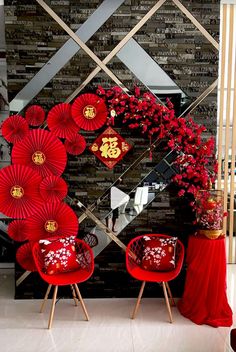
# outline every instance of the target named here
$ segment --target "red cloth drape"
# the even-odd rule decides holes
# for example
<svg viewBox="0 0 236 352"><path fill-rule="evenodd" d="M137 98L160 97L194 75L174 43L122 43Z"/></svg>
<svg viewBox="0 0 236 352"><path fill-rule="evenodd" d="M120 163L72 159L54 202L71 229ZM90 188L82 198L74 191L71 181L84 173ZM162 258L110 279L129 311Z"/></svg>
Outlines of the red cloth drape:
<svg viewBox="0 0 236 352"><path fill-rule="evenodd" d="M191 320L197 324L207 324L214 327L223 326L232 326L232 311L228 303L226 292L226 261L225 238L221 238L212 240L195 236L190 236L187 251L187 273L183 297L179 302L178 307L182 315Z"/></svg>

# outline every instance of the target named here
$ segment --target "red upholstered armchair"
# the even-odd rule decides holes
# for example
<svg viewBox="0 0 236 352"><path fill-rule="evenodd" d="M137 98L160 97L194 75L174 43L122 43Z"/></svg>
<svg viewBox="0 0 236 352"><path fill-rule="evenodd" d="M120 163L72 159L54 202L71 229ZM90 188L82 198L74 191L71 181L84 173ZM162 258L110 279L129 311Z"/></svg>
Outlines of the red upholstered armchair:
<svg viewBox="0 0 236 352"><path fill-rule="evenodd" d="M142 283L138 298L134 309L131 318L134 319L138 310L139 306L146 282L154 282L161 283L163 288L166 303L171 324L173 322L171 310L168 295L169 295L172 305L175 305L168 282L177 277L182 267L184 256L184 247L180 240L173 237L161 234L146 234L132 239L128 245L126 251L126 266L130 275L138 280L142 281Z"/></svg>
<svg viewBox="0 0 236 352"><path fill-rule="evenodd" d="M73 297L76 305L78 305L78 298L80 302L86 318L86 320L90 320L88 314L77 284L85 281L92 275L94 268L94 260L93 253L89 245L82 240L78 239L75 239L75 244L74 248L76 257L76 267L74 262L73 264L74 266L71 271L58 271L58 263L55 264L53 269L55 272L54 274L52 270L52 266L45 267L45 261L44 248L42 251L42 246L38 242L34 244L33 249L33 255L36 266L39 273L42 279L49 284L47 291L45 295L44 300L41 307L40 312L42 312L46 302L52 286L54 286L54 290L51 308L48 325L48 329L50 329L52 325L53 318L55 307L56 300L57 296L58 286L70 285L72 290ZM52 254L48 251L49 256ZM72 257L71 253L68 254ZM63 237L61 240L64 241ZM61 254L64 255L64 252Z"/></svg>

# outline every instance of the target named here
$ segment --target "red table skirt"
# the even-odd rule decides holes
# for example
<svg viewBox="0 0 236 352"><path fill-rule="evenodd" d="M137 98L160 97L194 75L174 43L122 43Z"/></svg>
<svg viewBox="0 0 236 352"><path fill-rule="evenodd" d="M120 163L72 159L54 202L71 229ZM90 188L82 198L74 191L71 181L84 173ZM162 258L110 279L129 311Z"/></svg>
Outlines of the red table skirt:
<svg viewBox="0 0 236 352"><path fill-rule="evenodd" d="M178 303L178 307L182 315L191 320L197 324L207 324L214 327L223 326L232 326L232 311L228 303L226 292L226 261L225 238L221 238L213 240L204 237L190 236L187 251L187 273L183 297Z"/></svg>

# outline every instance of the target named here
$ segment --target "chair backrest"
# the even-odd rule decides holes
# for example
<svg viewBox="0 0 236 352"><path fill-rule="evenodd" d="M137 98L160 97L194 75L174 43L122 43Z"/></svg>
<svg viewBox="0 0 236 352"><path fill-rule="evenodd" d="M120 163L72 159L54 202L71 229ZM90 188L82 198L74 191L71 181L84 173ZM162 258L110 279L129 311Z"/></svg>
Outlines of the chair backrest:
<svg viewBox="0 0 236 352"><path fill-rule="evenodd" d="M126 253L126 264L129 271L131 271L136 267L142 266L141 265L143 255L143 251L145 247L145 241L144 237L147 236L152 239L159 238L171 238L173 237L168 235L162 234L146 234L134 238L131 240L127 246ZM175 269L178 273L180 271L183 263L184 255L185 249L184 251L184 246L180 240L178 239L177 241L175 257L176 261Z"/></svg>
<svg viewBox="0 0 236 352"><path fill-rule="evenodd" d="M94 269L94 259L93 252L90 247L87 243L80 239L75 239L76 245L75 244L76 250L76 254L79 264L79 269L75 271L77 271L78 272L82 270L90 275L91 275ZM33 249L33 255L36 266L39 273L42 278L46 281L50 283L52 283L52 276L54 275L49 275L45 274L44 269L44 257L39 243L38 242L34 244ZM71 276L73 272L65 272L66 273L56 274L59 278L59 275L66 275L70 273Z"/></svg>

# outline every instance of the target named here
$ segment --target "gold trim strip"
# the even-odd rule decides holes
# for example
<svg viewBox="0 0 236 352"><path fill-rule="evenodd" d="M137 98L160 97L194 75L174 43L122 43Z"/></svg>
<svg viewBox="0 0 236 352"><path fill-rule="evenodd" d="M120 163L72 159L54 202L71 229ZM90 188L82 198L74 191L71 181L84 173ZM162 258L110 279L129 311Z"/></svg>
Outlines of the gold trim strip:
<svg viewBox="0 0 236 352"><path fill-rule="evenodd" d="M119 51L135 34L150 18L166 1L167 0L159 0L149 11L133 28L117 45L106 57L102 62L105 64L109 63L109 62ZM94 69L79 87L69 96L66 100L67 103L71 102L80 92L96 75L96 74L100 72L101 68L99 66Z"/></svg>
<svg viewBox="0 0 236 352"><path fill-rule="evenodd" d="M231 97L232 75L232 70L233 48L233 35L234 13L234 7L233 5L229 5L230 16L229 21L229 38L227 38L229 43L228 54L228 60L227 85L226 115L225 138L225 155L224 162L225 160L224 171L224 211L227 211L228 189L229 170L228 166L229 156L229 142L230 120ZM227 220L228 219L224 218L223 225L223 229L224 233L226 233L227 227ZM232 243L232 239L230 242L229 240L229 245L231 248Z"/></svg>
<svg viewBox="0 0 236 352"><path fill-rule="evenodd" d="M175 4L189 19L198 29L213 46L218 50L219 50L219 45L217 42L196 19L184 6L179 0L172 0Z"/></svg>
<svg viewBox="0 0 236 352"><path fill-rule="evenodd" d="M200 96L194 101L190 104L188 108L183 112L182 113L179 117L181 117L187 114L187 113L191 113L208 95L216 88L218 83L218 79L217 79L203 92L202 92Z"/></svg>
<svg viewBox="0 0 236 352"><path fill-rule="evenodd" d="M79 44L82 49L90 56L92 60L96 62L98 66L100 66L115 83L123 89L123 85L121 81L117 78L111 70L107 68L107 67L92 51L82 40L72 31L58 15L42 0L36 0L36 1L39 5L45 9L45 10L70 36L77 44Z"/></svg>
<svg viewBox="0 0 236 352"><path fill-rule="evenodd" d="M226 62L225 64L226 56L226 39L227 17L227 5L223 5L222 27L221 43L221 65L220 74L219 91L218 95L219 103L219 117L218 138L218 168L217 183L217 187L220 191L222 187L221 185L222 167L222 154L223 132L223 128L224 106L224 84L225 74Z"/></svg>

